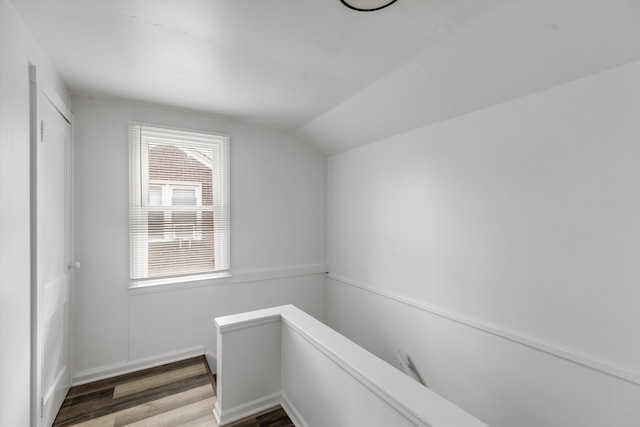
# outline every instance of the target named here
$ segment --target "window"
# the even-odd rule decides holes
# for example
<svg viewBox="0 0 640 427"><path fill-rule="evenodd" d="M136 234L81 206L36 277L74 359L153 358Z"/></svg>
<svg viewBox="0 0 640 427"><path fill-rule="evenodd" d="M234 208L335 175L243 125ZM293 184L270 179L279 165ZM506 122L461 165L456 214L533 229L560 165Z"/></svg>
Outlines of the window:
<svg viewBox="0 0 640 427"><path fill-rule="evenodd" d="M229 276L229 140L229 136L164 128L139 124L130 124L130 277L132 286L150 285Z"/></svg>

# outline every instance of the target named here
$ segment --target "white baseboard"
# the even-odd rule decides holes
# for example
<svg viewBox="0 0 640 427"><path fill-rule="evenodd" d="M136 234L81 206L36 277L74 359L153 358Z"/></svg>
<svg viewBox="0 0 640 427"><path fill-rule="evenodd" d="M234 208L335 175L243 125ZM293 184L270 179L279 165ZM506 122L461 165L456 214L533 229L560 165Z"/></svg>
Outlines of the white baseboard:
<svg viewBox="0 0 640 427"><path fill-rule="evenodd" d="M294 425L297 427L309 427L309 425L304 419L288 397L284 394L282 394L282 398L281 405Z"/></svg>
<svg viewBox="0 0 640 427"><path fill-rule="evenodd" d="M162 365L206 354L204 346L197 346L190 348L166 353L130 361L113 364L97 368L82 371L75 373L72 379L72 385L75 386L112 377Z"/></svg>
<svg viewBox="0 0 640 427"><path fill-rule="evenodd" d="M206 351L204 355L205 355L208 364L212 374L217 374L217 356L213 353L209 351Z"/></svg>
<svg viewBox="0 0 640 427"><path fill-rule="evenodd" d="M216 401L214 411L214 415L217 421L220 426L251 416L268 409L269 409L282 404L282 396L281 392L276 392L247 403L226 409L223 413L219 405L219 401Z"/></svg>

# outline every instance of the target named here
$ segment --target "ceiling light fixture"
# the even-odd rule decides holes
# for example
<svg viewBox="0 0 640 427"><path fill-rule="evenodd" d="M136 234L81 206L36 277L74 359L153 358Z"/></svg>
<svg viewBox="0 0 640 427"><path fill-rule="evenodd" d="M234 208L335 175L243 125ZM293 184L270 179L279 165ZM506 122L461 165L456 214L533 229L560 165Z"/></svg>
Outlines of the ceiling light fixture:
<svg viewBox="0 0 640 427"><path fill-rule="evenodd" d="M389 6L398 0L340 0L342 4L351 9L357 11L368 12L380 10Z"/></svg>

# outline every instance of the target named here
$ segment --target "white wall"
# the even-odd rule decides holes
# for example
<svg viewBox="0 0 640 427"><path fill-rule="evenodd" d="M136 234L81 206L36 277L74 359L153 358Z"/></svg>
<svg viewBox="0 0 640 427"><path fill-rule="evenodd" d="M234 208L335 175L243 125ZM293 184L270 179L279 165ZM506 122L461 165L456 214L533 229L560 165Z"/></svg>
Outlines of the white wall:
<svg viewBox="0 0 640 427"><path fill-rule="evenodd" d="M640 61L628 65L331 157L329 161L329 251L328 324L393 364L396 360L396 348L409 355L430 387L492 426L640 426L640 269L640 143Z"/></svg>
<svg viewBox="0 0 640 427"><path fill-rule="evenodd" d="M68 100L68 93L49 63L25 29L10 5L4 0L0 0L0 309L0 426L29 426L30 410L30 233L29 214L30 210L29 193L29 64L37 65L38 81L52 88L63 100Z"/></svg>
<svg viewBox="0 0 640 427"><path fill-rule="evenodd" d="M325 279L323 274L278 278L301 271L326 272L326 158L291 132L258 126L195 113L78 95L72 95L72 110L75 114L76 254L83 267L77 272L74 353L76 360L75 378L83 380L132 368L138 361L202 346L213 355L216 351L214 317L249 310L292 302L322 320L325 316ZM127 290L129 269L128 206L128 121L135 121L198 130L223 132L231 135L232 271L236 280L261 279L253 281L184 289L165 292L129 294Z"/></svg>

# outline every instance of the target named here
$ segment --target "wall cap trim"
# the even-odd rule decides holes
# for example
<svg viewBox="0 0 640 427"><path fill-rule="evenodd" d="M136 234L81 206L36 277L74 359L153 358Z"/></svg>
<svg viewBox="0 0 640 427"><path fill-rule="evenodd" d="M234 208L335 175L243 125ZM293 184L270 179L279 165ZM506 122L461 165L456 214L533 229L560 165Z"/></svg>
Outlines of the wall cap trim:
<svg viewBox="0 0 640 427"><path fill-rule="evenodd" d="M610 361L602 360L589 355L566 349L520 332L502 327L434 305L426 303L391 292L381 290L369 285L338 275L329 273L328 278L334 281L372 293L412 307L456 322L502 338L548 354L632 383L640 385L640 372L638 372Z"/></svg>
<svg viewBox="0 0 640 427"><path fill-rule="evenodd" d="M221 334L258 326L263 324L279 322L281 321L281 316L277 314L266 315L265 317L249 319L244 319L239 315L234 315L226 316L223 318L216 318L215 323Z"/></svg>

